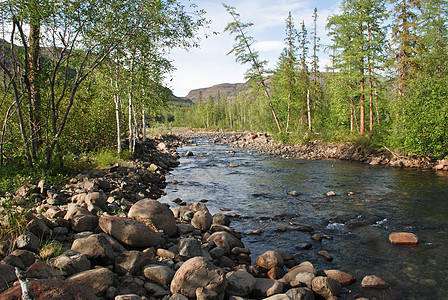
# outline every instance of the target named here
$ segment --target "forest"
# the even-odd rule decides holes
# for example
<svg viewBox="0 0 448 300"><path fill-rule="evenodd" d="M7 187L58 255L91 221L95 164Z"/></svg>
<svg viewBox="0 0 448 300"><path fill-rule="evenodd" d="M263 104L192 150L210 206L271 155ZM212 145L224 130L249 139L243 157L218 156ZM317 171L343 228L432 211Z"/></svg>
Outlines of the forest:
<svg viewBox="0 0 448 300"><path fill-rule="evenodd" d="M235 45L229 45L229 55L234 55L237 62L248 66L246 77L250 88L243 93L202 100L193 105L171 103L172 93L164 84L164 80L174 67L168 55L172 49L198 47L200 29L208 26L204 11L192 3L187 7L177 0L112 1L100 2L88 0L43 1L37 0L0 1L2 25L0 40L0 163L2 176L44 170L59 172L66 162L82 154L109 150L121 155L132 155L138 140L143 138L148 126L264 131L287 143L304 143L312 141L361 144L374 149L386 146L404 154L444 158L448 153L448 114L447 1L427 0L403 0L386 2L375 0L343 0L337 13L324 20L319 19L318 9L314 10L312 27L307 29L304 22L297 24L292 13L285 17L285 45L274 70L267 70L265 61L253 47L255 41L249 33L253 23L244 23L236 8L222 4L233 20L223 31L235 37ZM324 47L320 43L317 22L324 22L333 44ZM319 70L319 49L325 50L331 57L331 66L324 70Z"/></svg>
<svg viewBox="0 0 448 300"><path fill-rule="evenodd" d="M224 6L234 20L224 30L235 37L235 43L229 54L235 55L236 61L248 66L246 77L251 90L220 97L210 97L190 106L174 104L162 114L166 124L172 126L214 129L221 128L237 130L265 131L273 133L278 139L288 143L300 143L312 141L344 143L356 143L377 151L385 146L404 154L442 158L448 154L447 41L448 37L447 28L448 7L446 1L429 0L421 1L402 0L389 2L372 0L344 0L341 5L338 13L330 16L327 20L319 20L318 9L314 9L312 28L307 28L304 21L297 26L290 12L285 21L285 45L274 70L266 70L266 63L253 46L254 40L250 35L250 28L255 24L242 22L239 14L234 7ZM320 34L317 30L317 22L325 22L332 44L322 49L330 55L332 65L323 70L319 69Z"/></svg>

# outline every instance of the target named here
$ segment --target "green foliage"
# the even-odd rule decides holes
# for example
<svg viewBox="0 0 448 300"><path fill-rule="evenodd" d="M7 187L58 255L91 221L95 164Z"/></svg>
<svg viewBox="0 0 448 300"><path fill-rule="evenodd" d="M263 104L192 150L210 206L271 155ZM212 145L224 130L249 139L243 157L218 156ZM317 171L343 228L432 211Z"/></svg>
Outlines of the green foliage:
<svg viewBox="0 0 448 300"><path fill-rule="evenodd" d="M11 196L7 196L4 200L0 199L0 240L13 240L21 234L26 230L26 226L28 222L26 218L26 215L28 211L27 209L19 208L13 201Z"/></svg>

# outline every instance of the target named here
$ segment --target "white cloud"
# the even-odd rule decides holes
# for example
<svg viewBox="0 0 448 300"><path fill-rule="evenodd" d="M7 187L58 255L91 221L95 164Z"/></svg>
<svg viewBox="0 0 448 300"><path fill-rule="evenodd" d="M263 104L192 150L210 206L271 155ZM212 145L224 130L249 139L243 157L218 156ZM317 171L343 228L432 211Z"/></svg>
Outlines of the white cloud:
<svg viewBox="0 0 448 300"><path fill-rule="evenodd" d="M207 10L207 18L212 21L210 28L201 30L202 34L211 35L206 39L202 39L200 49L193 49L187 52L183 50L173 50L171 57L174 61L174 65L177 69L172 75L172 80L166 84L173 89L175 95L184 96L192 89L206 87L221 83L244 82L244 74L249 66L243 66L235 62L234 54L226 55L232 48L235 42L234 37L223 31L225 27L231 20L230 16L222 5L222 0L200 1L191 1L197 3L199 8ZM248 32L256 41L254 48L260 52L260 58L269 61L269 67L274 67L284 46L285 28L285 20L291 10L295 22L296 28L300 28L300 23L304 20L309 33L311 32L312 22L312 14L315 6L317 6L319 15L318 26L318 33L321 39L321 44L328 45L329 41L325 31L325 24L328 16L335 11L339 1L325 0L315 1L279 0L223 0L227 4L235 7L244 23L253 22L254 26L248 28ZM321 64L327 61L328 55L322 53L320 58ZM219 31L220 35L212 35L213 31Z"/></svg>

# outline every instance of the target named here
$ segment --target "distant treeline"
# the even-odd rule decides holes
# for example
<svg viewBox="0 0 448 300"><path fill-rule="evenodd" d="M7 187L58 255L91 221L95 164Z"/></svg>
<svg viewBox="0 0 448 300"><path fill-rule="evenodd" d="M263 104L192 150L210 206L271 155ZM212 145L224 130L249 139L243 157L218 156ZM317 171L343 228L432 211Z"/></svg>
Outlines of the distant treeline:
<svg viewBox="0 0 448 300"><path fill-rule="evenodd" d="M288 142L302 142L316 139L325 142L358 142L374 148L387 146L403 153L440 158L448 155L448 5L447 1L427 0L423 1L409 0L392 1L388 4L378 0L346 0L341 3L339 12L329 17L326 24L332 43L324 49L331 57L331 66L324 72L319 71L319 34L317 30L318 14L316 9L313 15L313 23L309 32L303 21L297 29L291 13L286 20L285 48L279 56L277 67L271 72L265 69L266 62L260 59L257 51L252 48L253 40L248 34L251 23L242 23L234 7L224 5L234 20L225 29L235 36L234 52L237 61L249 65L247 76L252 86L251 90L231 97L205 99L194 105L173 105L163 113L163 120L171 126L182 126L208 128L245 129L277 133L278 138Z"/></svg>

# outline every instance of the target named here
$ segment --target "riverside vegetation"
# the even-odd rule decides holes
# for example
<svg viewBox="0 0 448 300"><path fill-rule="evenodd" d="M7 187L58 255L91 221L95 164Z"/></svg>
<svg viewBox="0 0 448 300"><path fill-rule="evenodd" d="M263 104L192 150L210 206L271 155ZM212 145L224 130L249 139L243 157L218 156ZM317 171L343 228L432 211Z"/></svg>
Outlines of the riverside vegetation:
<svg viewBox="0 0 448 300"><path fill-rule="evenodd" d="M358 295L351 295L350 288L356 280L351 274L337 270L316 270L311 262L299 262L292 254L270 250L255 258L253 266L249 250L241 241L242 234L230 228L231 219L239 216L220 214L211 215L202 199L190 204L175 201L178 205L171 209L156 200L164 193L165 175L170 169L178 165L176 147L183 144L181 139L169 135L161 139L148 140L139 146L139 157L131 162L116 164L104 170L95 170L75 176L62 188L51 185L43 179L36 185L26 185L2 199L3 209L2 228L22 224L21 228L16 227L14 231L3 231L0 243L1 272L0 293L1 299L18 299L22 293L21 285L17 284L15 268L24 272L33 299L232 299L313 299L320 297L328 299L346 298L365 299ZM359 285L366 289L388 289L389 285L374 274L366 274ZM391 243L414 245L419 241L414 234L394 233L389 238ZM332 239L315 231L312 227L304 225L296 228L310 233L310 240ZM13 211L19 215L20 219L9 219ZM331 260L329 253L321 252L321 256ZM243 234L257 234L257 232L246 232Z"/></svg>

